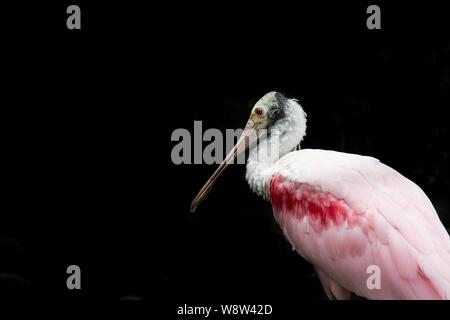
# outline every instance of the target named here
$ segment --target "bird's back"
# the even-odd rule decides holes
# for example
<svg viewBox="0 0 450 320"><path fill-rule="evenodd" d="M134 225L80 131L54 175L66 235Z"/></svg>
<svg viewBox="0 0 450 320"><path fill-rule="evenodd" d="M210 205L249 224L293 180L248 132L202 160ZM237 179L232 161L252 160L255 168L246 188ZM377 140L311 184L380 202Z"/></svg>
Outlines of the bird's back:
<svg viewBox="0 0 450 320"><path fill-rule="evenodd" d="M274 165L270 185L270 195L276 218L288 239L301 255L346 289L368 298L389 299L450 299L450 239L430 201L418 186L391 168L383 164L375 158L331 151L305 149L286 154ZM369 266L378 266L381 273L381 289L370 289L367 284Z"/></svg>

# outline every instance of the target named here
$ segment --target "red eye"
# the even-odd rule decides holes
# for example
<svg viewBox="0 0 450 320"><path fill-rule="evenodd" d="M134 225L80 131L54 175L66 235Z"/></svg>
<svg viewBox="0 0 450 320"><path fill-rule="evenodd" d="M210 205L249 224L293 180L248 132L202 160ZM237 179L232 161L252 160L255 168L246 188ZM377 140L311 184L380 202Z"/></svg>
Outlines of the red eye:
<svg viewBox="0 0 450 320"><path fill-rule="evenodd" d="M263 114L263 110L260 108L256 108L255 111L254 111L257 116L262 116Z"/></svg>

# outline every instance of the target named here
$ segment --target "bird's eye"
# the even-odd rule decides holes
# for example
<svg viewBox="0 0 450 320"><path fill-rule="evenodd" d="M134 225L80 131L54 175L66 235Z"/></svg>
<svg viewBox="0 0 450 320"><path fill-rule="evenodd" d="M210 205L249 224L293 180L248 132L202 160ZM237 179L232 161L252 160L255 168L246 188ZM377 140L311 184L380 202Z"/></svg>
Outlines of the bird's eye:
<svg viewBox="0 0 450 320"><path fill-rule="evenodd" d="M257 116L262 116L264 112L261 108L256 108L254 111Z"/></svg>

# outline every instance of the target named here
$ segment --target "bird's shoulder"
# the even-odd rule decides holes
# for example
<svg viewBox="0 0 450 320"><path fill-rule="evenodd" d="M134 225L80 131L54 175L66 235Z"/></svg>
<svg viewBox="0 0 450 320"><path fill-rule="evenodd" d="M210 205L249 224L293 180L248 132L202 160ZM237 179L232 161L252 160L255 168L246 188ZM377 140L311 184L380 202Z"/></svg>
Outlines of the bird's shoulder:
<svg viewBox="0 0 450 320"><path fill-rule="evenodd" d="M345 178L346 182L351 177L355 178L355 172L358 171L364 175L365 172L376 171L382 172L386 170L379 160L373 157L328 150L314 149L303 149L297 151L291 152L281 157L274 167L274 173L288 177L298 182L307 182L319 185L331 184L334 179L340 179Z"/></svg>

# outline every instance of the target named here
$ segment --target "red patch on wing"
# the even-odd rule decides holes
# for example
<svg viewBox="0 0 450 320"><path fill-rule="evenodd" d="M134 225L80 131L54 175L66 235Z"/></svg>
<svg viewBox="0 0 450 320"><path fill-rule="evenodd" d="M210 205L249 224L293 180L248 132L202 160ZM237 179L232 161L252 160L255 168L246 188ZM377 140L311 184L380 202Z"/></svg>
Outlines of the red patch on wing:
<svg viewBox="0 0 450 320"><path fill-rule="evenodd" d="M271 180L270 187L270 193L273 206L275 210L276 214L286 214L293 215L300 219L307 215L313 221L319 222L322 227L328 227L332 225L341 226L345 221L350 228L357 222L359 216L342 200L336 198L329 193L321 191L319 188L303 183L292 182L276 174Z"/></svg>

